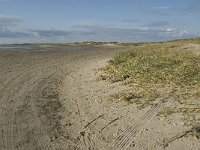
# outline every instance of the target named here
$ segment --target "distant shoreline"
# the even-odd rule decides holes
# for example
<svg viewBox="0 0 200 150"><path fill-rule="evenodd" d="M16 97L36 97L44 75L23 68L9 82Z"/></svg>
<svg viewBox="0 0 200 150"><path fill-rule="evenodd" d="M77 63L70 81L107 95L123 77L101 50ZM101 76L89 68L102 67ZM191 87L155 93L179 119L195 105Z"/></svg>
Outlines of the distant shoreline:
<svg viewBox="0 0 200 150"><path fill-rule="evenodd" d="M106 42L96 41L90 41L80 42L58 43L28 43L16 44L18 43L10 44L0 44L0 48L3 47L10 47L27 46L95 46L102 45L109 46L107 45L128 46L136 46L144 44L153 43L160 43L169 42L186 41L196 41L200 39L199 37L196 38L179 39L178 39L162 41L155 41L139 42L120 42L110 41Z"/></svg>

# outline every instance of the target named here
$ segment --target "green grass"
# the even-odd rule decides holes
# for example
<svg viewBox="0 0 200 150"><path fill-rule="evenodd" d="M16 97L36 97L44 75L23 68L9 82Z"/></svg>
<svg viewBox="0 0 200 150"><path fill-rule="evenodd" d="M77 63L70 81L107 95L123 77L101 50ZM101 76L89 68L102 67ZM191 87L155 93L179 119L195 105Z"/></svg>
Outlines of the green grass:
<svg viewBox="0 0 200 150"><path fill-rule="evenodd" d="M110 61L108 66L104 70L108 75L109 73L108 79L113 82L122 81L129 77L133 78L135 84L139 84L143 82L148 83L158 84L160 83L180 85L180 86L189 85L195 85L200 84L200 56L196 56L194 53L186 51L179 51L171 49L162 49L154 47L146 47L144 48L135 50L131 52L127 52L119 54L112 60Z"/></svg>
<svg viewBox="0 0 200 150"><path fill-rule="evenodd" d="M159 97L165 96L173 91L177 97L175 99L181 103L185 103L185 100L191 97L196 100L199 100L200 96L200 55L200 45L199 49L183 48L183 45L190 44L196 44L200 43L200 39L183 39L185 40L180 40L158 43L145 43L142 45L132 48L132 50L118 54L111 60L107 66L101 69L103 72L100 78L104 80L112 82L112 83L117 82L126 81L128 78L128 82L123 82L132 87L132 93L140 96L138 104L138 96L134 97L134 96L126 100L130 93L123 92L118 94L117 99L121 99L119 97L125 101L130 102L136 101L139 107L143 108L152 104Z"/></svg>

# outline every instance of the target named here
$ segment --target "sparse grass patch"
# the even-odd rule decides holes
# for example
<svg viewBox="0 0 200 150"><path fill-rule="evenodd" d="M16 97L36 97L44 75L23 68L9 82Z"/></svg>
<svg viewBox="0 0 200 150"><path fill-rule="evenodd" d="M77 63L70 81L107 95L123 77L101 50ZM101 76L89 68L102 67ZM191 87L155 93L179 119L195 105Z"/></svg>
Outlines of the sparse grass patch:
<svg viewBox="0 0 200 150"><path fill-rule="evenodd" d="M104 74L101 79L112 82L126 81L128 77L129 81L127 84L133 88L132 92L133 94L131 97L129 92L129 94L124 93L120 93L115 99L123 99L123 101L134 102L142 108L153 104L157 97L161 97L174 91L179 103L181 104L185 104L186 100L190 99L192 100L199 101L200 97L200 55L197 55L197 51L192 49L180 49L183 44L194 42L192 43L199 43L200 41L199 39L195 40L191 40L182 40L159 43L145 43L144 46L136 47L132 50L128 52L124 52L116 55L114 59L109 61L109 64L105 67L101 69ZM181 113L186 113L199 112L199 108L190 108L183 110L176 110L176 111L168 109L159 113L162 115L169 115L176 112ZM142 98L135 98L135 93L139 93Z"/></svg>
<svg viewBox="0 0 200 150"><path fill-rule="evenodd" d="M200 57L195 56L192 52L181 52L171 49L161 49L154 47L147 47L135 50L131 52L127 52L118 54L114 59L110 61L108 66L103 69L107 74L107 79L113 82L123 81L127 78L131 77L133 79L133 83L140 84L146 83L153 84L169 84L181 86L190 85L195 85L200 84Z"/></svg>
<svg viewBox="0 0 200 150"><path fill-rule="evenodd" d="M166 117L175 113L174 109L167 107L164 108L157 113L157 116L164 117Z"/></svg>
<svg viewBox="0 0 200 150"><path fill-rule="evenodd" d="M133 103L139 99L143 98L142 97L139 93L134 93L130 92L128 93L120 93L112 95L111 94L111 99L109 100L114 100L112 99L117 100L120 102L121 101L129 103Z"/></svg>

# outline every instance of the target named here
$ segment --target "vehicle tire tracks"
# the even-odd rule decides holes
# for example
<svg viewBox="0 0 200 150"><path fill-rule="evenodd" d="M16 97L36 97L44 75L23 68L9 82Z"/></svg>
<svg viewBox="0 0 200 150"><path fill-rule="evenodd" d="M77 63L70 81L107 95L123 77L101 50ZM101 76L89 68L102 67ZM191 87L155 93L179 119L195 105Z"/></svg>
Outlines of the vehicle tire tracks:
<svg viewBox="0 0 200 150"><path fill-rule="evenodd" d="M2 121L1 128L1 140L0 145L6 150L20 149L25 149L30 146L30 142L34 142L36 145L31 144L32 150L35 146L36 149L50 149L48 142L42 142L41 137L47 141L50 141L44 127L41 127L42 125L38 116L36 112L35 107L32 101L29 101L30 97L26 97L30 94L29 92L34 89L37 84L33 85L33 83L36 79L35 74L37 68L33 69L25 69L10 79L8 81L6 85L2 87L0 96L1 102L1 123ZM16 105L15 99L21 99L21 104L22 100L24 104L21 105ZM35 136L36 141L29 141L31 136ZM31 90L27 89L27 87L31 87ZM35 126L27 125L31 123ZM22 124L22 126L19 125Z"/></svg>
<svg viewBox="0 0 200 150"><path fill-rule="evenodd" d="M151 120L156 113L156 112L169 103L171 99L169 98L172 96L170 96L162 99L150 109L133 125L129 127L128 127L118 136L115 139L112 146L111 145L111 149L122 149L128 146L132 142L134 138L137 134L137 133L141 131L144 126Z"/></svg>

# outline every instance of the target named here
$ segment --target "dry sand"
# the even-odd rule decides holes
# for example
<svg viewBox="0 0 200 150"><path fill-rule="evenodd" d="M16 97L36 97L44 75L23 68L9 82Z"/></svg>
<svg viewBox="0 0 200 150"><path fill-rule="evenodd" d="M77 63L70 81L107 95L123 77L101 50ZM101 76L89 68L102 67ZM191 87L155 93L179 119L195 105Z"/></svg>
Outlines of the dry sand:
<svg viewBox="0 0 200 150"><path fill-rule="evenodd" d="M39 48L35 51L19 50L21 51L8 51L0 52L0 150L76 150L99 150L122 149L151 150L170 149L175 150L179 149L186 150L196 150L200 149L200 142L196 139L192 137L183 137L178 136L189 129L183 125L179 116L174 115L167 119L157 117L156 113L162 108L164 104L159 104L154 107L141 110L137 109L134 104L128 105L124 103L116 103L108 100L110 95L130 88L125 86L119 82L112 84L97 80L98 76L97 69L104 66L110 58L120 51L125 50L125 48L119 47L103 47L94 47L89 50L68 51L64 51L64 48ZM165 105L173 105L173 98L166 99ZM163 143L167 141L168 145Z"/></svg>

